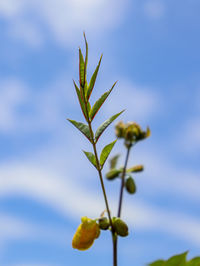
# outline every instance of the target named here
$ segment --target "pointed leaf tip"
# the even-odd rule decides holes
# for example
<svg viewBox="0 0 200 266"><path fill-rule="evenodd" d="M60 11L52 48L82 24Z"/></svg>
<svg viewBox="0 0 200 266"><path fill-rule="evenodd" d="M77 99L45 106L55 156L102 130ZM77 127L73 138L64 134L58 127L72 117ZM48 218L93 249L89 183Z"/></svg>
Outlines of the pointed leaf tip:
<svg viewBox="0 0 200 266"><path fill-rule="evenodd" d="M79 77L80 87L81 89L84 88L84 81L85 83L84 76L85 72L85 68L84 64L85 65L82 52L80 48L79 49Z"/></svg>
<svg viewBox="0 0 200 266"><path fill-rule="evenodd" d="M101 55L99 62L90 80L87 92L87 99L89 100L90 97L94 87L98 73L102 58L103 55Z"/></svg>

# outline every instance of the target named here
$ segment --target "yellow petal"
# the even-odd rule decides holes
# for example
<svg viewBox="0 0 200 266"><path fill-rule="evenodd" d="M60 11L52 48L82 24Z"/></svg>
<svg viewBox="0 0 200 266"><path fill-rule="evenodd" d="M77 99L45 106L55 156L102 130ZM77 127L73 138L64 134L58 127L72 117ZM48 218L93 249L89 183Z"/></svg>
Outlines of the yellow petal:
<svg viewBox="0 0 200 266"><path fill-rule="evenodd" d="M92 245L95 239L99 237L100 231L99 226L96 222L96 221L86 217L82 217L81 222L82 220L82 222L77 229L77 230L72 240L72 247L79 250L85 250L89 249Z"/></svg>

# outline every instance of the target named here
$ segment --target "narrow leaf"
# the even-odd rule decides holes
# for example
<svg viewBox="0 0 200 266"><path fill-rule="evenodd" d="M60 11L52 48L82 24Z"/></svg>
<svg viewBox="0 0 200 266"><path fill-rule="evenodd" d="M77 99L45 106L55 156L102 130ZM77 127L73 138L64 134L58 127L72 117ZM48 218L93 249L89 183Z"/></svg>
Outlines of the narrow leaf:
<svg viewBox="0 0 200 266"><path fill-rule="evenodd" d="M82 53L80 47L79 49L79 77L80 87L81 89L84 88L84 61ZM84 93L83 94L84 96Z"/></svg>
<svg viewBox="0 0 200 266"><path fill-rule="evenodd" d="M176 255L168 259L165 264L167 266L177 266L177 265L181 266L185 266L186 264L186 257L188 252L183 253L178 255Z"/></svg>
<svg viewBox="0 0 200 266"><path fill-rule="evenodd" d="M89 152L83 151L88 159L94 166L96 169L96 159L93 153Z"/></svg>
<svg viewBox="0 0 200 266"><path fill-rule="evenodd" d="M86 120L87 120L87 115L84 103L80 93L80 91L74 80L73 81L76 91L78 98L81 108L81 109Z"/></svg>
<svg viewBox="0 0 200 266"><path fill-rule="evenodd" d="M99 61L99 62L92 76L88 87L87 94L87 100L89 100L91 94L95 84L96 78L98 73L102 58L102 54Z"/></svg>
<svg viewBox="0 0 200 266"><path fill-rule="evenodd" d="M89 100L87 103L87 106L88 114L91 110L91 106Z"/></svg>
<svg viewBox="0 0 200 266"><path fill-rule="evenodd" d="M85 33L84 31L84 35L86 50L85 60L84 69L84 82L86 82L87 69L88 59L88 44L86 38Z"/></svg>
<svg viewBox="0 0 200 266"><path fill-rule="evenodd" d="M111 151L117 140L114 141L104 147L101 153L100 158L100 162L102 169L104 165L104 164L106 161Z"/></svg>
<svg viewBox="0 0 200 266"><path fill-rule="evenodd" d="M105 101L113 89L116 83L117 82L115 82L110 90L106 92L97 100L92 108L92 109L90 113L90 117L92 121L93 119L101 107L102 105Z"/></svg>
<svg viewBox="0 0 200 266"><path fill-rule="evenodd" d="M114 115L102 123L98 128L95 134L95 141L96 143L101 135L110 124L122 113L124 112L124 110L119 113Z"/></svg>
<svg viewBox="0 0 200 266"><path fill-rule="evenodd" d="M76 128L80 130L82 134L84 134L90 141L91 139L91 137L89 127L81 122L78 122L74 120L66 119L73 124Z"/></svg>

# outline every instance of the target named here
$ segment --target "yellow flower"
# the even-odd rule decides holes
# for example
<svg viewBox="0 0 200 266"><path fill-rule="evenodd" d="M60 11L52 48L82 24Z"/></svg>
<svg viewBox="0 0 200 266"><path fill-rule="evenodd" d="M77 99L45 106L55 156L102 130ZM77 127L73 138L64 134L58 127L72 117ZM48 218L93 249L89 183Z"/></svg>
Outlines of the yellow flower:
<svg viewBox="0 0 200 266"><path fill-rule="evenodd" d="M92 245L95 239L99 237L100 233L99 225L96 222L96 221L86 217L82 217L81 220L82 223L79 226L72 240L72 247L79 250L85 250L89 249Z"/></svg>

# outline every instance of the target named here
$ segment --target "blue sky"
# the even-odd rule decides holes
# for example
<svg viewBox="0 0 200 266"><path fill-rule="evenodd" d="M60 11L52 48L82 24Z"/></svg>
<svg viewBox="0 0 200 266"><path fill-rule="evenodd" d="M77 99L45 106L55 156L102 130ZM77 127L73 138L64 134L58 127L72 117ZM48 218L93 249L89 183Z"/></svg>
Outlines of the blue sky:
<svg viewBox="0 0 200 266"><path fill-rule="evenodd" d="M72 79L78 80L78 47L84 48L83 32L85 30L89 45L89 78L103 52L103 59L92 102L112 86L114 81L118 80L115 90L95 118L95 127L113 114L126 109L120 119L138 122L144 128L149 125L152 132L151 138L137 145L131 154L130 166L139 163L145 164L145 170L142 174L135 176L138 191L135 196L125 195L124 200L123 218L129 224L130 234L127 239L119 239L119 265L143 265L155 259L168 257L176 253L189 250L189 258L199 254L200 242L200 216L199 212L200 196L200 109L199 105L200 95L200 19L199 14L200 4L198 0L173 1L155 0L72 0L2 0L0 4L0 168L0 266L41 266L112 265L111 240L108 232L103 233L90 250L81 252L72 249L71 240L82 215L96 219L105 208L98 178L95 171L89 164L81 150L92 150L87 142L65 119L69 118L83 120L73 86ZM119 183L111 184L105 180L106 187L112 210L116 212L116 204L119 191ZM115 138L112 125L99 143L98 150ZM115 146L113 154L121 152L120 164L123 164L125 149L120 141Z"/></svg>

